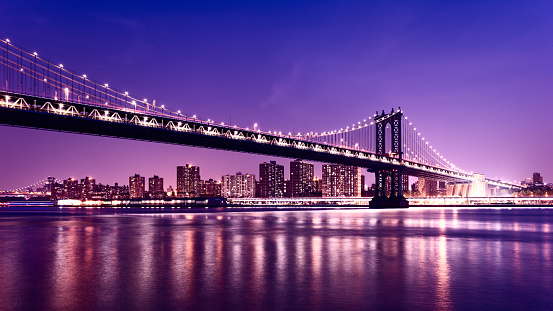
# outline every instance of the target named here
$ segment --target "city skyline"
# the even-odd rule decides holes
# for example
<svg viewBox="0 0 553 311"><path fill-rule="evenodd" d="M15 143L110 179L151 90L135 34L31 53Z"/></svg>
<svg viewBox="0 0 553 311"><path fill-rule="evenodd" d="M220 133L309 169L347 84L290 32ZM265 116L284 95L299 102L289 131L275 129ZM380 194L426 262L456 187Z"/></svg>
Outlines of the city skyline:
<svg viewBox="0 0 553 311"><path fill-rule="evenodd" d="M81 13L90 18L80 35L56 21L41 19L38 10L52 10L37 4L29 10L29 22L14 28L16 16L7 16L0 24L12 32L3 34L14 43L106 83L188 113L246 127L258 122L260 129L298 132L330 130L348 125L379 110L400 106L437 148L460 167L492 177L520 181L539 170L546 178L553 174L546 155L552 152L546 142L552 126L547 120L552 95L547 86L552 74L552 61L544 56L551 47L551 27L544 19L552 8L546 4L526 5L524 10L518 10L517 2L506 2L499 11L496 5L470 3L427 6L410 4L402 8L384 4L337 4L325 2L315 5L268 4L266 8L253 8L235 3L214 7L207 5L183 3L172 12L162 5L146 16L146 9L138 4L122 15L116 7L99 9L83 4L61 6L60 13L70 21ZM218 178L221 168L235 164L240 167L232 171L254 172L257 164L275 158L212 150L4 127L0 128L1 144L10 150L1 154L0 190L19 187L48 176L105 176L107 183L122 182L140 168L143 176L167 176L166 184L175 185L172 167L186 163L208 168L204 173L207 178ZM156 23L162 16L171 30L185 29L177 24L185 16L184 24L193 27L172 39ZM28 7L29 2L7 4L15 11ZM234 41L219 40L234 33ZM98 29L115 31L99 36ZM275 35L272 42L261 35ZM326 21L320 20L321 15L333 17ZM199 25L212 25L201 31ZM272 23L282 26L273 30ZM365 16L374 18L368 23Z"/></svg>

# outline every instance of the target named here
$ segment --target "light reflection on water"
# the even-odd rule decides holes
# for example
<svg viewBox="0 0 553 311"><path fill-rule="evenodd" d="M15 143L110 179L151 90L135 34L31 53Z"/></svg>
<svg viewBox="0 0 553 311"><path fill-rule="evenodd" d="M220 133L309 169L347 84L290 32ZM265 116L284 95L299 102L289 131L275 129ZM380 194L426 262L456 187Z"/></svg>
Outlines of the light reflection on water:
<svg viewBox="0 0 553 311"><path fill-rule="evenodd" d="M136 309L274 310L281 309L391 309L454 310L517 309L548 310L553 304L552 210L542 209L520 210L459 210L449 209L372 211L374 210L127 215L42 215L0 214L0 310L35 309L75 310Z"/></svg>

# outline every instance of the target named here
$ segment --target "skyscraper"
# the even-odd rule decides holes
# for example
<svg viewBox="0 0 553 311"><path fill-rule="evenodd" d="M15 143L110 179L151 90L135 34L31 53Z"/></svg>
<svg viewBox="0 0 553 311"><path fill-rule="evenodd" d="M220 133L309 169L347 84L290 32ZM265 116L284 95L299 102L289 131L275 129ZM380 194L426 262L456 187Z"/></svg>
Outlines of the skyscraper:
<svg viewBox="0 0 553 311"><path fill-rule="evenodd" d="M222 176L221 196L227 198L250 198L255 197L256 190L255 188L256 182L255 175L238 173L235 175L226 175Z"/></svg>
<svg viewBox="0 0 553 311"><path fill-rule="evenodd" d="M63 181L63 197L69 199L80 199L81 197L81 192L80 190L81 188L77 179L71 178L69 178Z"/></svg>
<svg viewBox="0 0 553 311"><path fill-rule="evenodd" d="M343 196L348 197L361 197L361 168L356 166L350 166L342 165L342 180Z"/></svg>
<svg viewBox="0 0 553 311"><path fill-rule="evenodd" d="M534 172L533 174L532 181L534 186L541 185L543 185L543 177L539 174L541 173Z"/></svg>
<svg viewBox="0 0 553 311"><path fill-rule="evenodd" d="M186 166L177 166L177 196L183 198L190 198L199 197L200 193L200 168L189 164L184 165Z"/></svg>
<svg viewBox="0 0 553 311"><path fill-rule="evenodd" d="M83 179L81 179L81 189L82 193L81 197L86 200L90 198L91 194L94 190L96 183L95 179L92 178L87 176Z"/></svg>
<svg viewBox="0 0 553 311"><path fill-rule="evenodd" d="M322 193L323 197L361 197L361 167L349 166L338 164L325 164L322 168Z"/></svg>
<svg viewBox="0 0 553 311"><path fill-rule="evenodd" d="M263 198L282 197L284 196L284 166L276 164L276 161L270 161L270 163L263 162L259 166L259 196Z"/></svg>
<svg viewBox="0 0 553 311"><path fill-rule="evenodd" d="M145 177L141 177L138 173L133 176L129 177L129 198L132 199L139 199L144 198L145 186Z"/></svg>
<svg viewBox="0 0 553 311"><path fill-rule="evenodd" d="M304 197L309 196L309 193L313 191L314 171L314 165L311 163L303 162L300 158L290 162L290 178L289 187L287 191L291 197Z"/></svg>
<svg viewBox="0 0 553 311"><path fill-rule="evenodd" d="M149 192L150 198L159 199L160 199L164 198L165 194L163 184L163 179L156 175L153 175L155 176L149 178Z"/></svg>

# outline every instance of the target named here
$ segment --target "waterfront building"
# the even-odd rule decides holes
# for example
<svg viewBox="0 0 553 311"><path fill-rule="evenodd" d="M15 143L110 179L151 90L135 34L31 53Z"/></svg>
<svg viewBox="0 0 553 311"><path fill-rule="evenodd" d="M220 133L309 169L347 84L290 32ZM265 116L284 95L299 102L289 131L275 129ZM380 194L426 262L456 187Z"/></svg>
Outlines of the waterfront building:
<svg viewBox="0 0 553 311"><path fill-rule="evenodd" d="M313 184L313 188L312 192L316 194L320 194L317 196L322 196L322 179L317 178L319 177L314 177Z"/></svg>
<svg viewBox="0 0 553 311"><path fill-rule="evenodd" d="M417 187L416 187L418 191L422 197L427 197L436 196L438 193L437 188L438 190L438 184L437 180L422 178L419 177L417 183Z"/></svg>
<svg viewBox="0 0 553 311"><path fill-rule="evenodd" d="M259 197L265 198L282 197L284 196L284 166L276 164L276 161L270 161L269 163L265 162L259 165Z"/></svg>
<svg viewBox="0 0 553 311"><path fill-rule="evenodd" d="M141 177L138 173L133 176L129 177L129 198L132 199L140 199L144 198L145 190L145 177Z"/></svg>
<svg viewBox="0 0 553 311"><path fill-rule="evenodd" d="M64 184L62 184L54 182L50 184L50 197L52 200L63 199L64 197Z"/></svg>
<svg viewBox="0 0 553 311"><path fill-rule="evenodd" d="M322 197L361 197L361 167L349 166L338 164L325 164L322 168Z"/></svg>
<svg viewBox="0 0 553 311"><path fill-rule="evenodd" d="M177 166L177 196L181 198L190 198L199 197L200 193L200 168L197 166L193 166L189 164L184 165L186 166Z"/></svg>
<svg viewBox="0 0 553 311"><path fill-rule="evenodd" d="M221 193L221 182L213 180L214 179L211 179L207 180L202 180L200 183L200 197L205 197L207 198L212 197L219 197Z"/></svg>
<svg viewBox="0 0 553 311"><path fill-rule="evenodd" d="M169 186L166 191L167 197L176 197L176 192L173 188L172 186Z"/></svg>
<svg viewBox="0 0 553 311"><path fill-rule="evenodd" d="M343 196L348 197L361 197L361 167L342 165L342 178Z"/></svg>
<svg viewBox="0 0 553 311"><path fill-rule="evenodd" d="M287 191L291 197L307 197L313 191L314 171L314 165L311 163L303 162L300 158L290 162L290 175L289 186L287 189Z"/></svg>
<svg viewBox="0 0 553 311"><path fill-rule="evenodd" d="M251 198L255 197L255 193L256 180L255 175L251 174L243 174L239 172L235 175L226 175L222 176L221 196L227 198Z"/></svg>
<svg viewBox="0 0 553 311"><path fill-rule="evenodd" d="M543 186L543 177L539 174L541 173L534 172L533 175L532 179L533 183L533 186Z"/></svg>
<svg viewBox="0 0 553 311"><path fill-rule="evenodd" d="M161 199L165 197L165 195L163 183L163 179L156 175L153 175L155 176L149 178L149 194L150 198L157 199Z"/></svg>
<svg viewBox="0 0 553 311"><path fill-rule="evenodd" d="M113 187L110 187L110 193L109 197L114 200L128 199L130 195L129 194L129 186L125 185L121 186L120 187L118 183L115 183Z"/></svg>
<svg viewBox="0 0 553 311"><path fill-rule="evenodd" d="M80 181L81 185L81 197L84 201L85 200L91 199L91 193L95 191L96 183L95 179L92 178L87 176L88 177L86 177Z"/></svg>
<svg viewBox="0 0 553 311"><path fill-rule="evenodd" d="M52 195L52 192L53 186L56 182L56 179L53 177L48 176L44 188L45 188L44 191L51 195Z"/></svg>
<svg viewBox="0 0 553 311"><path fill-rule="evenodd" d="M69 178L63 181L63 193L62 198L69 199L80 199L81 197L81 188L79 184L78 180L77 180L73 178Z"/></svg>

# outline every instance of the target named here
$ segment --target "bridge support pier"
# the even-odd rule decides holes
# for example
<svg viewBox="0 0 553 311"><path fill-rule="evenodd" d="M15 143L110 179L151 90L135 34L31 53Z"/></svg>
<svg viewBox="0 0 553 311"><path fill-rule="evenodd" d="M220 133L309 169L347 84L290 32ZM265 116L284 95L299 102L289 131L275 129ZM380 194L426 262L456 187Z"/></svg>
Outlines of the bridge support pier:
<svg viewBox="0 0 553 311"><path fill-rule="evenodd" d="M385 208L408 208L409 204L407 200L403 195L402 191L403 187L402 182L403 173L399 170L388 171L380 170L375 173L375 183L376 185L375 194L369 205L370 208L376 208L380 209ZM387 196L387 189L390 189L390 197ZM390 181L390 187L387 187L387 181Z"/></svg>
<svg viewBox="0 0 553 311"><path fill-rule="evenodd" d="M401 168L389 170L381 169L375 171L375 182L376 184L375 195L369 204L370 208L407 208L409 204L403 195L402 190L403 190L402 179L403 173ZM386 154L386 142L385 138L386 132L386 126L389 124L391 128L391 150L390 155L396 156L401 163L402 155L402 141L401 134L402 134L401 125L403 116L400 108L396 113L393 109L390 114L384 114L384 110L379 117L378 111L375 116L376 128L376 152L380 154ZM390 182L390 188L385 187L388 179ZM390 196L386 196L389 188Z"/></svg>

